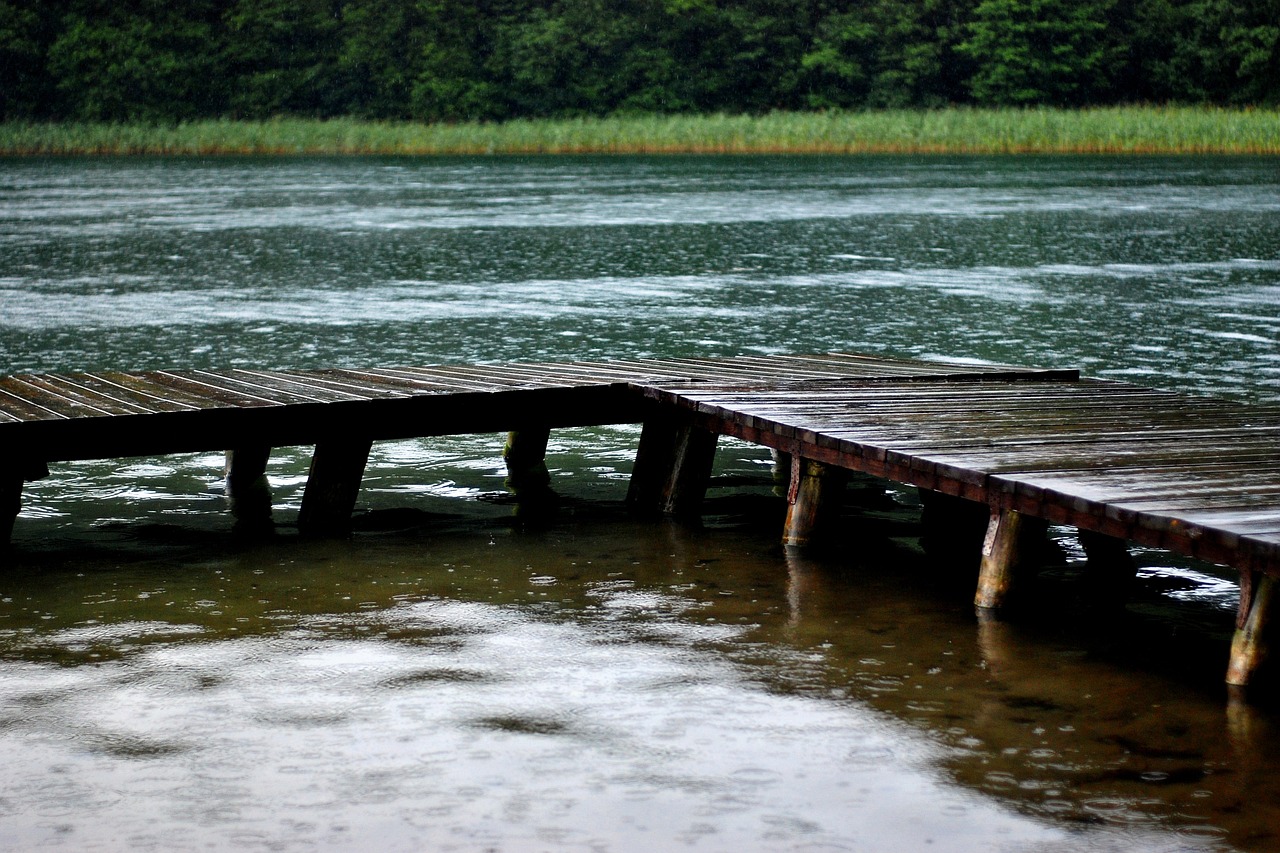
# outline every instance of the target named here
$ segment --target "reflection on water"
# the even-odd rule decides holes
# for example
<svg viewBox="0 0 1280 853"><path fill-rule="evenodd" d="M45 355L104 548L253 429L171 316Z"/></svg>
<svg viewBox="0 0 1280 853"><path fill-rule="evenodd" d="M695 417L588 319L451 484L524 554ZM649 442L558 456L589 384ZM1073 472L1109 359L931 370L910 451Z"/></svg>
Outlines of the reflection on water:
<svg viewBox="0 0 1280 853"><path fill-rule="evenodd" d="M1113 661L1074 638L998 624L976 626L962 601L928 582L904 582L896 567L923 572L918 556L863 566L842 559L784 558L757 524L702 530L623 523L603 508L595 518L519 533L493 519L439 535L370 533L336 545L291 542L236 551L216 542L152 542L152 559L113 560L99 548L54 550L22 566L3 584L3 740L8 762L41 770L7 775L0 791L13 844L167 849L191 827L228 845L304 849L382 839L390 849L746 849L971 850L1211 850L1268 838L1276 804L1271 720L1229 738L1219 697Z"/></svg>
<svg viewBox="0 0 1280 853"><path fill-rule="evenodd" d="M302 543L293 534L310 448L277 448L270 467L279 540L261 545L236 544L224 508L221 453L60 464L29 490L0 594L0 756L13 771L0 780L0 847L108 850L187 847L452 849L1275 850L1277 739L1273 712L1224 702L1220 684L1237 590L1215 568L1142 551L1139 588L1125 609L1081 596L1082 550L1062 529L1031 620L976 623L967 573L922 555L910 493L848 517L839 549L824 555L783 554L767 453L726 440L704 529L633 523L620 510L639 429L625 426L553 433L548 462L559 501L548 517L519 513L504 488L500 435L389 442L374 446L352 542ZM1268 159L578 158L469 160L11 161L0 165L0 371L229 366L281 367L844 350L1077 366L1089 373L1269 402L1280 400L1280 175Z"/></svg>

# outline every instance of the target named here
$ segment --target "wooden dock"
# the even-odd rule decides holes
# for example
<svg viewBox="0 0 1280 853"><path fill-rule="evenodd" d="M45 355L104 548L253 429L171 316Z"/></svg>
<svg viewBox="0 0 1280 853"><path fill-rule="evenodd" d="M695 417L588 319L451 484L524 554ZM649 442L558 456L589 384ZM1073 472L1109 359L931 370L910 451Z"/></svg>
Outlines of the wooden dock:
<svg viewBox="0 0 1280 853"><path fill-rule="evenodd" d="M0 377L0 542L8 542L25 482L39 478L58 461L228 450L228 492L244 517L270 515L264 473L271 447L315 445L298 523L302 533L325 534L347 529L372 441L486 431L510 433L505 455L513 478L537 480L550 429L616 423L644 423L627 500L639 511L691 516L699 511L719 434L771 447L792 462L784 543L802 546L819 527L847 471L857 471L919 487L932 506L986 519L976 605L998 611L1015 585L1021 563L1049 522L1076 526L1092 566L1111 574L1128 572L1127 542L1156 546L1239 570L1242 595L1227 681L1245 685L1266 654L1263 632L1280 569L1280 409L1173 393L1119 382L1082 379L1076 371L914 361L852 354L821 355L303 371L237 370L73 373Z"/></svg>

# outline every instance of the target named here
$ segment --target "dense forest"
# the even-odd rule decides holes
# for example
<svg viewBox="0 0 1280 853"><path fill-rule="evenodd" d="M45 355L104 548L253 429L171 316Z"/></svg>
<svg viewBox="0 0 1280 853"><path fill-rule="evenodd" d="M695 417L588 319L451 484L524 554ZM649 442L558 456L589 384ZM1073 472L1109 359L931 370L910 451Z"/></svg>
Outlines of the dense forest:
<svg viewBox="0 0 1280 853"><path fill-rule="evenodd" d="M944 104L1081 106L1123 103L1274 104L1280 101L1280 0L181 0L0 0L0 119L168 122L209 117L335 116L442 121L579 116L634 112L680 113L939 106Z"/></svg>

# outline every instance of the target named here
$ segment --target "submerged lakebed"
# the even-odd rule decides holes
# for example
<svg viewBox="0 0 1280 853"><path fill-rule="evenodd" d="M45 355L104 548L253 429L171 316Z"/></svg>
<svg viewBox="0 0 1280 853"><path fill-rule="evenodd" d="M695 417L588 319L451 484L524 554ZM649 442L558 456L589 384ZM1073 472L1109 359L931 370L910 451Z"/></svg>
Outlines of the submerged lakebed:
<svg viewBox="0 0 1280 853"><path fill-rule="evenodd" d="M837 548L800 557L777 547L781 508L765 451L726 440L703 527L631 521L622 509L637 427L557 431L548 454L559 504L542 516L513 504L502 483L501 435L376 444L350 541L300 542L292 532L310 448L278 448L272 461L278 541L237 544L222 506L220 454L62 464L29 490L0 594L0 754L14 771L0 784L0 827L15 848L326 848L449 849L1274 850L1276 719L1267 709L1225 705L1219 685L1236 594L1230 573L1144 551L1140 587L1122 613L1079 593L1080 549L1063 529L1036 616L1001 624L975 621L970 578L919 550L912 493L894 489L852 508ZM846 350L1080 368L1087 374L1270 403L1280 398L1280 171L1266 158L763 158L24 160L0 165L0 368L6 372L153 367L316 367Z"/></svg>

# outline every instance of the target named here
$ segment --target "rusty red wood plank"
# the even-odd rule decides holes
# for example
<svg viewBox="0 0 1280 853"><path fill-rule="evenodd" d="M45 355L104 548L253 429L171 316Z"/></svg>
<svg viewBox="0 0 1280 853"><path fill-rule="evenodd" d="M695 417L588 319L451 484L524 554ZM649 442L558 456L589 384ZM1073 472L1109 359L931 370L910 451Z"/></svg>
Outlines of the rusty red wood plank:
<svg viewBox="0 0 1280 853"><path fill-rule="evenodd" d="M65 420L68 416L56 409L47 406L38 401L30 399L27 387L15 377L3 377L0 381L0 410L4 411L18 422L53 420Z"/></svg>
<svg viewBox="0 0 1280 853"><path fill-rule="evenodd" d="M82 394L92 400L100 400L103 404L118 407L118 414L149 414L164 410L154 402L119 387L102 382L88 374L49 374L41 377L45 381L73 392Z"/></svg>
<svg viewBox="0 0 1280 853"><path fill-rule="evenodd" d="M116 395L162 411L191 411L210 407L212 403L208 400L177 392L148 380L141 374L133 374L115 371L100 372L70 375L74 380L100 390L104 393Z"/></svg>

